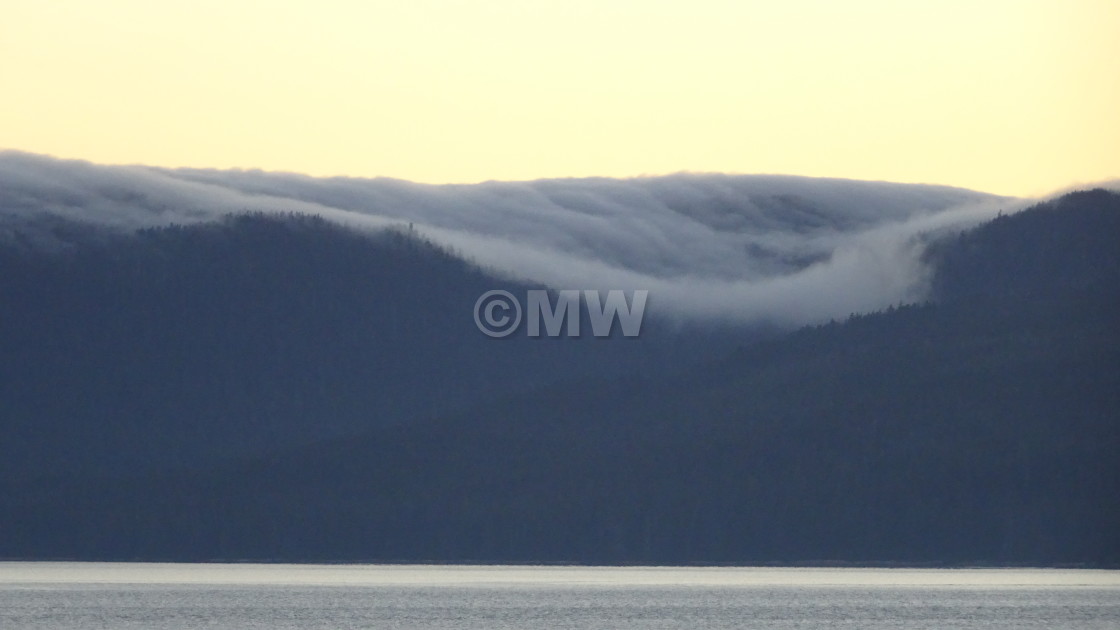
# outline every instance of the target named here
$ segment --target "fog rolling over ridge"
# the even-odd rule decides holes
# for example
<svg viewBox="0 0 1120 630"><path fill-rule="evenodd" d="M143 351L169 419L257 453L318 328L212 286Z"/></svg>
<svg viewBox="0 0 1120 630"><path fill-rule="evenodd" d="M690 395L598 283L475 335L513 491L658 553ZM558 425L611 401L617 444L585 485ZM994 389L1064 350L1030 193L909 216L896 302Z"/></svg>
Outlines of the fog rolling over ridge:
<svg viewBox="0 0 1120 630"><path fill-rule="evenodd" d="M781 176L677 175L629 179L572 179L434 186L387 179L317 178L292 174L96 165L16 152L0 152L0 240L36 247L63 247L68 237L51 228L56 219L86 222L121 230L204 221L239 212L307 213L355 227L372 229L410 225L421 234L500 274L554 288L649 289L651 310L660 316L796 326L924 298L929 273L921 260L923 233L963 228L1022 205L1015 200L956 188Z"/></svg>

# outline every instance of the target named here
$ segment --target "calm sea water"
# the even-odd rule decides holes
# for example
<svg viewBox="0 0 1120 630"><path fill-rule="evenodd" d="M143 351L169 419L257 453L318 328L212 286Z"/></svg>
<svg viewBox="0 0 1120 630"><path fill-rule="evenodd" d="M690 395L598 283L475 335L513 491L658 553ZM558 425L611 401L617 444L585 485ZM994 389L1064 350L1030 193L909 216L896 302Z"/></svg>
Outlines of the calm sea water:
<svg viewBox="0 0 1120 630"><path fill-rule="evenodd" d="M7 630L38 628L62 629L327 628L443 629L688 628L834 628L885 629L1120 628L1120 571L972 569L960 570L755 568L627 568L442 566L77 563L0 563L0 628Z"/></svg>

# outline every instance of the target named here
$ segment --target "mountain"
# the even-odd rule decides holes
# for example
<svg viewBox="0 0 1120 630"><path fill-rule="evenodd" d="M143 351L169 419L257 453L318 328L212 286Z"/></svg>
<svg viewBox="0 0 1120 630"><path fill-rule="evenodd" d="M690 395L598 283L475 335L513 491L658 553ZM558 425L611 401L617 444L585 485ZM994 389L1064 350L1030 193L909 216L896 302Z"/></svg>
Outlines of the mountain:
<svg viewBox="0 0 1120 630"><path fill-rule="evenodd" d="M511 390L402 422L367 425L344 436L184 467L50 475L29 460L7 473L0 519L0 556L28 558L645 563L846 563L1120 565L1120 267L1115 243L1120 242L1120 194L1099 190L1073 194L954 234L941 233L924 249L932 300L809 327L779 336L734 338L719 330L703 364L679 363L675 372L634 372ZM467 275L480 273L397 234L393 246ZM10 335L4 342L30 361L40 356L32 340ZM463 355L479 360L505 343L482 338ZM233 276L231 260L199 273L198 283ZM77 279L71 288L39 299L74 300L86 282ZM160 243L183 233L172 229L144 236ZM9 409L24 388L8 385L3 394ZM436 335L456 323L436 321L422 329ZM71 373L77 381L104 370L86 367ZM268 361L245 364L250 382ZM107 324L79 330L62 348ZM410 387L437 378L409 373ZM18 291L47 284L6 281ZM336 384L329 389L332 401L348 391ZM292 230L267 221L253 229ZM249 328L269 325L273 318L261 315ZM14 384L20 370L9 367L5 383ZM81 262L62 275L97 267ZM442 368L427 359L418 370ZM64 311L46 306L32 314ZM107 378L93 392L119 380Z"/></svg>
<svg viewBox="0 0 1120 630"><path fill-rule="evenodd" d="M213 222L116 234L61 221L51 229L68 240L62 251L15 245L0 249L0 417L0 471L21 475L32 471L110 473L145 467L199 466L224 458L271 452L377 427L453 412L502 395L563 381L607 378L634 371L665 372L706 355L719 344L756 335L753 331L711 328L683 336L681 327L649 317L643 338L609 345L599 340L517 336L495 341L479 332L470 313L480 294L500 288L523 296L530 286L499 278L408 231L359 232L314 217L241 214Z"/></svg>

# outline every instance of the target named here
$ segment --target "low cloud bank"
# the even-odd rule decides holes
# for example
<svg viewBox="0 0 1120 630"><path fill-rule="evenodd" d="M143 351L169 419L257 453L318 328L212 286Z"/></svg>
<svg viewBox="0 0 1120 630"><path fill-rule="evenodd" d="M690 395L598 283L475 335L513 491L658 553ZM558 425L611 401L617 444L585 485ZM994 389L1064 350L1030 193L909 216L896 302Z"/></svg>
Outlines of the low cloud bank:
<svg viewBox="0 0 1120 630"><path fill-rule="evenodd" d="M928 273L921 261L923 235L945 230L959 230L1002 212L1014 212L1028 202L947 187L780 176L682 175L629 179L579 179L436 186L384 179L316 178L292 174L96 165L13 152L0 153L0 238L26 235L45 219L60 217L123 230L212 220L235 212L309 213L363 230L410 225L420 233L501 274L541 283L554 288L649 289L649 311L682 319L702 318L791 326L817 322L922 298Z"/></svg>

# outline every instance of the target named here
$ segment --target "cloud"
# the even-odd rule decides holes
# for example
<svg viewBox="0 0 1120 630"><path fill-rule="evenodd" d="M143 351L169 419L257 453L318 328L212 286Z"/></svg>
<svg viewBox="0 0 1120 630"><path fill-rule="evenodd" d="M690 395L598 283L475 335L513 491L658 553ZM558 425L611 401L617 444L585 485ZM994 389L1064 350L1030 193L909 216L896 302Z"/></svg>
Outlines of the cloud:
<svg viewBox="0 0 1120 630"><path fill-rule="evenodd" d="M56 216L122 229L211 220L232 212L303 212L366 230L406 224L495 272L560 288L649 289L650 311L679 318L715 318L739 322L796 325L819 322L922 297L927 271L921 263L921 233L964 227L1025 203L957 188L782 176L678 175L651 178L550 180L434 186L387 179L315 178L295 174L96 165L13 152L0 153L0 228Z"/></svg>

